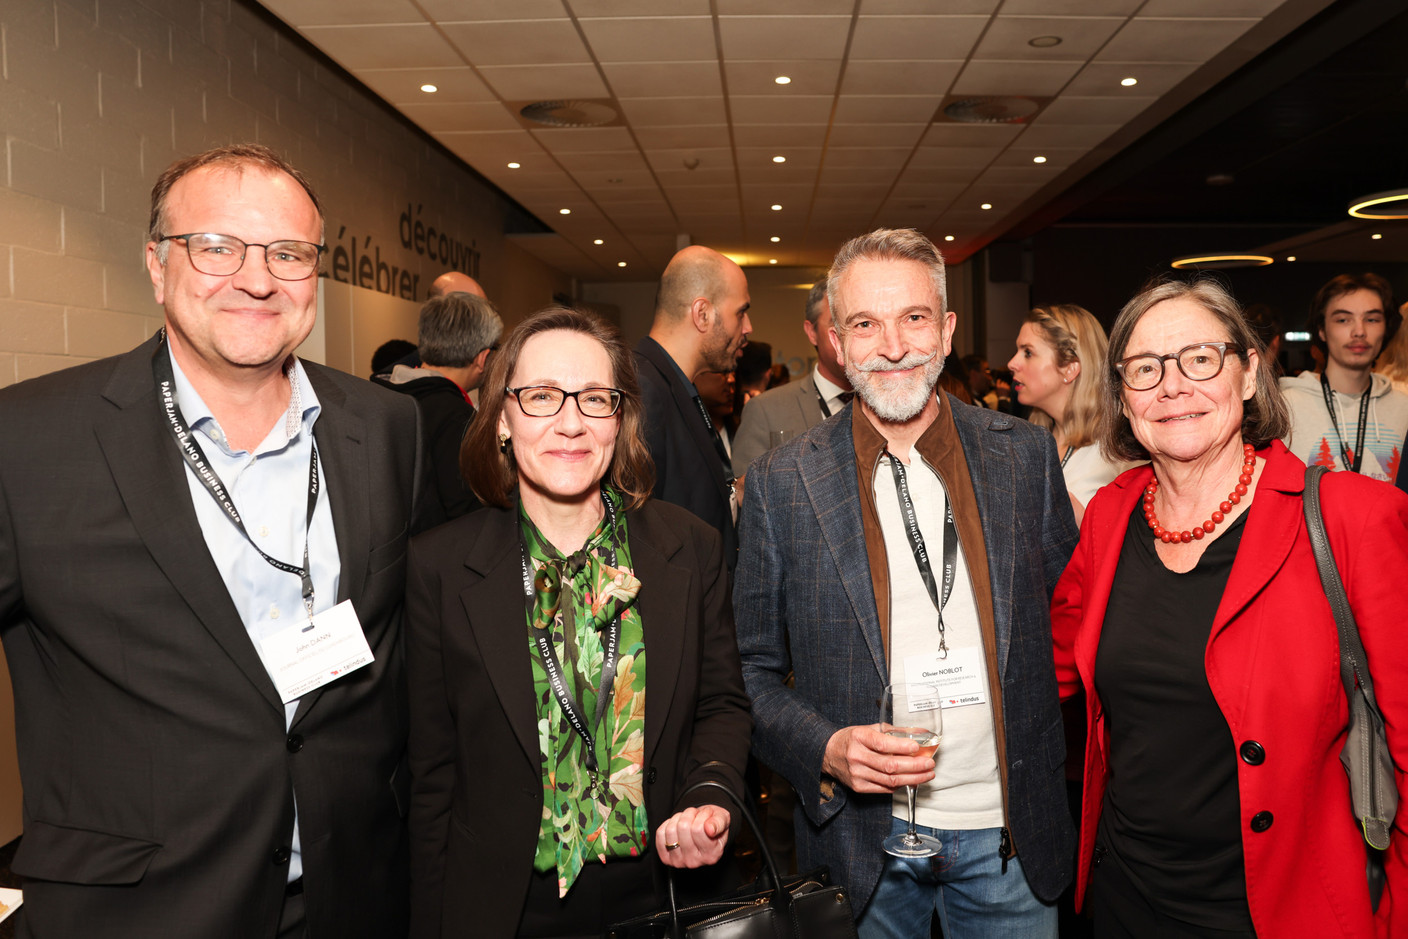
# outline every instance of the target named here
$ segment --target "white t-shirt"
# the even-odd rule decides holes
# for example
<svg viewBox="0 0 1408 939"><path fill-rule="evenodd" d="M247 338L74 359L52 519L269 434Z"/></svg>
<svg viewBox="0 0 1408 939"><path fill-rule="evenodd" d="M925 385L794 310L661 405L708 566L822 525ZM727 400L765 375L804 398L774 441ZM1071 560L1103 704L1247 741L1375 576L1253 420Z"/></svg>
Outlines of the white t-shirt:
<svg viewBox="0 0 1408 939"><path fill-rule="evenodd" d="M1108 463L1101 454L1099 444L1090 444L1073 451L1062 467L1063 478L1068 492L1084 505L1088 504L1098 490L1135 464L1131 463Z"/></svg>
<svg viewBox="0 0 1408 939"><path fill-rule="evenodd" d="M995 742L994 720L978 615L968 567L960 544L957 553L952 589L943 616L948 657L938 664L946 669L967 662L983 697L982 703L943 708L942 739L936 757L936 777L918 790L916 816L918 824L945 830L991 829L1003 824L1000 780ZM925 661L933 669L939 644L937 611L920 574L908 537L891 466L883 456L877 465L873 483L877 509L885 541L890 591L890 682L915 681L921 676L912 673ZM945 490L939 476L914 449L904 471L938 590L942 593ZM904 789L895 793L894 815L908 817ZM903 725L903 715L895 715L894 723Z"/></svg>

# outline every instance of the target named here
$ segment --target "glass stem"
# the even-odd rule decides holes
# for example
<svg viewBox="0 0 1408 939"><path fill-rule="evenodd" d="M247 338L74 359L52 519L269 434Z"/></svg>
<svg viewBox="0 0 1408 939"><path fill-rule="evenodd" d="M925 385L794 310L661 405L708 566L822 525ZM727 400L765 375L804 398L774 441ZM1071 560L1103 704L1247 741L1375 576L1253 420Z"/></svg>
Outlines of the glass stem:
<svg viewBox="0 0 1408 939"><path fill-rule="evenodd" d="M916 827L916 798L917 794L915 786L907 786L906 789L908 812L908 828L906 838L910 844L914 844L918 842Z"/></svg>

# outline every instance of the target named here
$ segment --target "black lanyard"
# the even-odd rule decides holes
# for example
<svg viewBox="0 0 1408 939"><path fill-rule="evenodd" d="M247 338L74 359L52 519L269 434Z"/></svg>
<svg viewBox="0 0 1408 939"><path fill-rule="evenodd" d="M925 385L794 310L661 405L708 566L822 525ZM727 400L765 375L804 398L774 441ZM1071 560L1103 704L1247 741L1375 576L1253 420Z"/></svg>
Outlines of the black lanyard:
<svg viewBox="0 0 1408 939"><path fill-rule="evenodd" d="M818 404L824 418L830 418L832 413L819 389L816 392Z"/></svg>
<svg viewBox="0 0 1408 939"><path fill-rule="evenodd" d="M1368 407L1372 385L1361 395L1355 448L1352 452L1348 451L1338 422L1333 400L1333 392L1326 376L1322 373L1320 380L1327 409L1340 445L1341 456L1345 466L1356 473L1360 471L1367 423Z"/></svg>
<svg viewBox="0 0 1408 939"><path fill-rule="evenodd" d="M946 659L948 652L946 644L943 611L949 599L955 574L958 538L950 499L945 499L945 516L942 546L943 576L941 597L932 571L923 537L918 525L917 514L908 488L906 471L901 463L886 449L882 452L889 459L907 535L918 570L938 614L939 659Z"/></svg>
<svg viewBox="0 0 1408 939"><path fill-rule="evenodd" d="M619 613L606 627L603 639L604 653L594 722L589 728L582 717L584 709L569 690L562 673L563 669L552 642L550 629L530 628L554 696L572 728L583 741L586 767L591 777L588 795L600 785L593 730L600 727L618 666L620 634L620 617ZM601 497L605 505L609 535L608 544L608 562L614 569L617 565L616 534L616 513L611 497L604 490ZM523 582L529 619L531 624L535 597L531 570L520 530L520 546ZM570 586L565 577L559 586L559 603L573 603ZM564 647L575 670L575 659L572 648L575 637L564 635Z"/></svg>
<svg viewBox="0 0 1408 939"><path fill-rule="evenodd" d="M1074 453L1076 448L1072 447L1067 447L1067 449L1060 461L1060 466L1063 470L1067 466Z"/></svg>
<svg viewBox="0 0 1408 939"><path fill-rule="evenodd" d="M186 464L250 545L268 564L279 570L300 577L304 607L311 621L314 607L314 588L309 565L309 535L320 492L317 449L315 443L311 447L303 565L299 567L276 559L264 552L249 535L239 513L222 481L210 465L194 435L186 425L178 403L173 370L164 333L152 360L153 372L167 423Z"/></svg>
<svg viewBox="0 0 1408 939"><path fill-rule="evenodd" d="M717 453L722 462L727 482L731 487L735 479L732 469L730 457L699 394L693 395L693 401L698 410L709 433Z"/></svg>

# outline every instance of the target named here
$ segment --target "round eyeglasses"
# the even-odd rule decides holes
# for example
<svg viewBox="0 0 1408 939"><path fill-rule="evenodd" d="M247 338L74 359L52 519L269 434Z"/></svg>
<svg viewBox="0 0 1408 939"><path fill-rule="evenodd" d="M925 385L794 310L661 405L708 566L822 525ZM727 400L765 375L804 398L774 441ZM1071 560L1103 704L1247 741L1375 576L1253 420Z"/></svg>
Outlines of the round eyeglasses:
<svg viewBox="0 0 1408 939"><path fill-rule="evenodd" d="M545 417L556 415L561 409L567 398L575 399L580 413L587 417L606 418L616 414L620 407L622 391L611 388L587 388L572 392L568 392L556 386L527 386L516 388L507 388L504 393L515 397L524 413L530 416Z"/></svg>
<svg viewBox="0 0 1408 939"><path fill-rule="evenodd" d="M1240 354L1243 350L1235 344L1228 342L1211 342L1189 345L1173 353L1163 355L1145 354L1132 356L1115 363L1115 367L1125 385L1132 391L1151 390L1163 380L1166 360L1174 360L1183 376L1193 381L1207 381L1217 376L1223 368L1226 353Z"/></svg>
<svg viewBox="0 0 1408 939"><path fill-rule="evenodd" d="M239 271L244 264L248 247L264 248L266 266L270 274L277 279L288 281L305 280L316 272L324 246L302 241L288 240L265 244L247 243L233 236L214 233L190 233L161 236L158 241L184 241L191 265L199 272L214 276L229 276Z"/></svg>

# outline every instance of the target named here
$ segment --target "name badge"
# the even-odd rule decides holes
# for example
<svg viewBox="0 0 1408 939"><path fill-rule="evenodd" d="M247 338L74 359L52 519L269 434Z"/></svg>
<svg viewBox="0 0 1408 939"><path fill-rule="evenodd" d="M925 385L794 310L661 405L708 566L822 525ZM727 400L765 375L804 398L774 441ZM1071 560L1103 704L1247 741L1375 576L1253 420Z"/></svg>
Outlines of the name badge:
<svg viewBox="0 0 1408 939"><path fill-rule="evenodd" d="M987 703L986 669L981 648L971 647L952 650L946 659L940 659L937 653L904 657L905 681L920 682L933 685L938 689L944 709Z"/></svg>
<svg viewBox="0 0 1408 939"><path fill-rule="evenodd" d="M313 617L312 622L305 620L262 640L263 658L283 702L287 704L337 678L371 663L374 659L351 601L347 600Z"/></svg>

